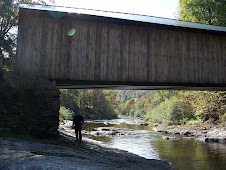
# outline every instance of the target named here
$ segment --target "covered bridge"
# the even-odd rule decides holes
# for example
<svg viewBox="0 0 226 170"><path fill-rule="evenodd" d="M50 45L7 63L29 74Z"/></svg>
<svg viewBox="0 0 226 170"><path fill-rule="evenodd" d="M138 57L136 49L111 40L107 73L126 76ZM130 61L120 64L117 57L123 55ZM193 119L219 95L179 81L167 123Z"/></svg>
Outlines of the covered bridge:
<svg viewBox="0 0 226 170"><path fill-rule="evenodd" d="M16 63L17 73L23 77L37 77L56 81L57 88L99 88L132 89L215 89L226 90L226 27L216 26L148 16L87 9L63 7L26 4L20 5L19 20L19 30Z"/></svg>

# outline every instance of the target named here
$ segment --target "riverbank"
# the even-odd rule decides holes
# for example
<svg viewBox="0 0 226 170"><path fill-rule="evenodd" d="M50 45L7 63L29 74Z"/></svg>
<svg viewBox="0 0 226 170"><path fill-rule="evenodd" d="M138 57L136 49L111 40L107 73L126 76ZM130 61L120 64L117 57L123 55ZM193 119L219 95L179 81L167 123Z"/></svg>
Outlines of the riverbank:
<svg viewBox="0 0 226 170"><path fill-rule="evenodd" d="M134 125L149 126L147 125L153 126L152 130L156 132L164 133L163 138L163 139L172 140L177 140L183 138L183 139L194 140L198 140L206 142L215 142L226 143L226 123L222 123L217 125L215 124L205 123L198 125L166 125L157 123L153 123L146 121L145 120L141 118L129 117L121 117L123 118L116 119L114 119L118 121L110 120L93 120L87 121L85 122L92 123L101 123L106 125L111 124L130 124ZM123 134L115 128L114 131L108 130L107 129L107 133L103 131L85 132L94 135L115 135L115 130L118 134L120 134L124 135L125 134L129 134L131 133L127 133L125 129L122 130ZM64 125L62 126L71 126L71 121L65 121ZM165 134L175 135L173 136L165 136Z"/></svg>
<svg viewBox="0 0 226 170"><path fill-rule="evenodd" d="M223 124L216 125L212 124L192 125L187 126L177 125L169 126L160 124L156 124L154 128L152 129L156 132L161 132L166 134L179 135L183 135L181 136L185 139L190 139L199 140L207 142L217 142L226 143L226 123L221 123ZM173 137L169 136L164 136L163 139L167 139L176 140L180 138L177 136Z"/></svg>
<svg viewBox="0 0 226 170"><path fill-rule="evenodd" d="M127 152L116 149L105 148L91 142L85 140L80 143L75 141L74 140L73 136L70 136L70 142L58 144L54 144L36 141L28 141L12 138L0 137L0 161L1 159L0 169L63 169L129 169L151 169L155 170L166 169L173 169L170 164L165 161L157 160L149 160Z"/></svg>
<svg viewBox="0 0 226 170"><path fill-rule="evenodd" d="M141 118L134 118L124 117L120 119L123 121L116 121L120 124L132 124L136 125L149 126L147 125L153 126L152 130L156 132L164 133L163 138L164 139L177 140L183 138L183 139L194 140L198 140L206 142L215 142L226 143L226 123L222 123L217 125L215 124L205 123L198 125L167 125L156 123L154 123L148 122ZM103 123L107 125L108 124L114 124L114 119L113 121L103 120L98 120L94 121L89 121L87 122ZM102 135L106 133L102 131L97 131L99 132L95 132L92 134L97 134ZM174 135L173 137L171 136L165 136L165 134ZM125 135L123 134L129 134L124 130L122 131L126 132L121 134ZM107 135L111 134L108 131ZM111 133L115 135L115 132ZM70 122L67 123L70 124Z"/></svg>

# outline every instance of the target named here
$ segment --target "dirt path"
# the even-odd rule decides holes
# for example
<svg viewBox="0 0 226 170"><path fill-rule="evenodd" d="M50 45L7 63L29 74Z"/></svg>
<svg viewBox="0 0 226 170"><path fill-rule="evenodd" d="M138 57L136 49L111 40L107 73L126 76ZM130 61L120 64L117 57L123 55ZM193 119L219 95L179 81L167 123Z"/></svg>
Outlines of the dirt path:
<svg viewBox="0 0 226 170"><path fill-rule="evenodd" d="M173 169L167 162L158 160L148 160L133 154L123 151L103 148L100 146L86 142L79 143L72 141L70 145L66 146L50 144L39 142L35 142L27 141L11 138L0 137L0 168L5 170L10 169L30 169L34 170L39 169L90 169L99 169L97 170L106 169L151 169L155 170L160 169Z"/></svg>

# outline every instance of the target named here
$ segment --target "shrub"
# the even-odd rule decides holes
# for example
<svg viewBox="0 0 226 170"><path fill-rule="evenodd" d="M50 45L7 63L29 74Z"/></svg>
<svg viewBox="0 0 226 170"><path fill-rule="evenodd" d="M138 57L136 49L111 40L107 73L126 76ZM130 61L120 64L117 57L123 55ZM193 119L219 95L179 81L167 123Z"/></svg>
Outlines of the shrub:
<svg viewBox="0 0 226 170"><path fill-rule="evenodd" d="M72 110L68 109L63 106L60 107L59 115L59 119L62 120L62 119L65 120L73 120L74 112Z"/></svg>
<svg viewBox="0 0 226 170"><path fill-rule="evenodd" d="M173 98L169 99L171 100L167 99L165 101L158 105L153 109L149 112L149 116L148 116L152 121L165 124L172 124L174 120L172 120L171 116L175 117L177 117L172 115L175 114L175 108L174 104L175 102L175 98Z"/></svg>
<svg viewBox="0 0 226 170"><path fill-rule="evenodd" d="M226 122L226 113L225 113L221 116L220 121L222 122Z"/></svg>
<svg viewBox="0 0 226 170"><path fill-rule="evenodd" d="M190 120L185 124L188 125L198 125L202 123L201 119L197 120Z"/></svg>
<svg viewBox="0 0 226 170"><path fill-rule="evenodd" d="M148 119L152 120L150 121L161 123L170 125L171 124L185 124L185 123L193 118L194 118L194 116L192 110L188 104L182 102L175 96L168 99L164 99L166 100L155 107L150 111L149 112Z"/></svg>

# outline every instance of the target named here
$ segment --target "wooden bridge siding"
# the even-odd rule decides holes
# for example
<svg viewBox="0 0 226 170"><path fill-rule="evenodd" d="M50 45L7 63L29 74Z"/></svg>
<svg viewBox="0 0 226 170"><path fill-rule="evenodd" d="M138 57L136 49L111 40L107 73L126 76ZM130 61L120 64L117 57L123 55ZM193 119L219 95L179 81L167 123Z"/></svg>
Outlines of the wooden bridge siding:
<svg viewBox="0 0 226 170"><path fill-rule="evenodd" d="M226 38L224 38L222 44L222 48L221 46L222 50L221 48L222 52L222 66L223 70L222 68L223 71L222 74L223 72L222 76L225 77L226 77L226 58L225 60L226 56ZM224 79L223 83L225 83L226 80Z"/></svg>
<svg viewBox="0 0 226 170"><path fill-rule="evenodd" d="M226 76L226 38L220 36L168 30L121 25L91 22L85 21L75 21L71 19L57 19L23 11L28 15L23 15L20 19L18 43L20 41L18 51L17 66L22 75L30 75L37 74L52 79L92 80L123 81L140 81L158 83L193 83L226 84ZM68 36L67 33L70 28L76 28L76 32L74 36Z"/></svg>

